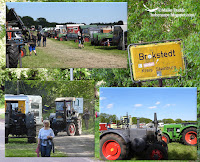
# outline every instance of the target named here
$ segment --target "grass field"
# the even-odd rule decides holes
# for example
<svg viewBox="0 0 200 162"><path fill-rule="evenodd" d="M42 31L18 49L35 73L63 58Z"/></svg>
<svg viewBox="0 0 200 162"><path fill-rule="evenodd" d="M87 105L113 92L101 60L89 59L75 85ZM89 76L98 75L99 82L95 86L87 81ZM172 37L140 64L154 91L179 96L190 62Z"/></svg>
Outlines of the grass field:
<svg viewBox="0 0 200 162"><path fill-rule="evenodd" d="M35 56L34 52L32 52L32 56L29 56L29 51L27 46L25 47L27 52L27 56L23 57L22 60L22 67L28 67L35 68L39 67L52 68L56 68L67 67L66 63L70 63L70 61L78 61L77 58L78 57L77 53L84 53L86 52L87 54L91 53L95 54L91 56L93 56L97 54L103 57L101 58L107 57L111 55L120 57L125 58L127 57L127 51L117 50L116 47L110 46L111 47L97 46L91 46L90 42L85 42L84 44L85 48L81 49L78 48L78 42L70 41L59 41L52 38L47 40L47 47L36 47L37 56ZM64 57L66 51L67 51L70 50L69 52L69 56L67 56L68 60L69 61L65 62L59 57ZM55 50L51 50L49 49L50 47L54 48L54 42L56 43L55 48ZM71 52L75 54L76 57L70 57ZM82 56L82 55L79 57L84 57L86 60L87 56L87 55ZM48 44L48 40L51 40L51 44ZM65 47L67 47L66 50L65 49L64 51Z"/></svg>
<svg viewBox="0 0 200 162"><path fill-rule="evenodd" d="M5 157L37 157L37 153L35 152L37 145L36 143L31 144L27 143L27 139L25 138L20 138L16 139L12 138L14 139L9 139L9 143L7 144L5 144ZM55 153L51 153L51 157L67 157L67 155L66 154L61 152L57 150L55 150Z"/></svg>
<svg viewBox="0 0 200 162"><path fill-rule="evenodd" d="M109 46L111 47L105 46L92 46L90 42L85 42L84 44L84 48L81 50L86 50L95 52L105 54L115 54L122 55L126 57L127 57L127 52L126 50L122 51L124 50L118 50L116 46ZM67 46L70 46L71 48L78 49L78 42L70 41L59 41L61 43ZM52 38L50 39L56 42L58 42L58 40L56 40Z"/></svg>

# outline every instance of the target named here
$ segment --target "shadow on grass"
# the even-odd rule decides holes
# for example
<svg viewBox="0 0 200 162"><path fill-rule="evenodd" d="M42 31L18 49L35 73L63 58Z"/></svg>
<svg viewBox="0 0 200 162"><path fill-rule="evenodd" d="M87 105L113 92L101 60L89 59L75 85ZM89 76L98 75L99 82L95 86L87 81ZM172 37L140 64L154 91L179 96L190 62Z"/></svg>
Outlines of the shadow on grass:
<svg viewBox="0 0 200 162"><path fill-rule="evenodd" d="M194 154L194 152L179 152L175 150L171 151L169 151L168 154L168 159L171 160L196 160L197 158Z"/></svg>
<svg viewBox="0 0 200 162"><path fill-rule="evenodd" d="M116 50L117 48L118 47L112 46L109 47L105 46L96 46L93 48L97 49L106 50Z"/></svg>

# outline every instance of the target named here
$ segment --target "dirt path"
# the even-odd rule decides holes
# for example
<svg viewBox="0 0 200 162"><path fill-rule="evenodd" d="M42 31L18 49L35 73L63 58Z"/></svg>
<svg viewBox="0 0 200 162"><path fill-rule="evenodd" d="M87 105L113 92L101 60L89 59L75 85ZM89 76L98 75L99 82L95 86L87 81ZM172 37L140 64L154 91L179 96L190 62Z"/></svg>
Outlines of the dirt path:
<svg viewBox="0 0 200 162"><path fill-rule="evenodd" d="M75 49L65 45L58 41L54 41L48 38L47 43L47 47L45 48L41 47L37 48L49 55L50 55L56 59L56 64L63 65L65 65L65 68L127 68L127 58L123 56L112 54L101 53L97 53L83 49Z"/></svg>
<svg viewBox="0 0 200 162"><path fill-rule="evenodd" d="M56 149L60 151L64 152L68 155L66 156L75 157L94 157L94 135L90 135L72 136L66 136L66 132L60 132L54 139L54 144Z"/></svg>

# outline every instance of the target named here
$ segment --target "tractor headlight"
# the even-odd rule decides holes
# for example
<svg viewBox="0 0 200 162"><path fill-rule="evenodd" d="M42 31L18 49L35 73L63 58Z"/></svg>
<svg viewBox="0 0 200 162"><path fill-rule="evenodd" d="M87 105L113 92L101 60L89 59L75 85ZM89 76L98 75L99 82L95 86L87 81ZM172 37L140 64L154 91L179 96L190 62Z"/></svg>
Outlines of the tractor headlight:
<svg viewBox="0 0 200 162"><path fill-rule="evenodd" d="M180 129L178 127L176 130L177 133L180 133Z"/></svg>

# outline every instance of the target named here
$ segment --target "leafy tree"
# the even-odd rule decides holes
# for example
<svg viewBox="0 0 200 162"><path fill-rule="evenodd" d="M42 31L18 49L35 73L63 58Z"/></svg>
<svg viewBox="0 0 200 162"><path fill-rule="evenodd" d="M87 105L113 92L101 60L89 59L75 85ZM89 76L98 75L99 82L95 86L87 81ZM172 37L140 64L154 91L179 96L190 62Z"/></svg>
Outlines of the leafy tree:
<svg viewBox="0 0 200 162"><path fill-rule="evenodd" d="M175 121L174 120L169 118L170 119L164 119L162 120L164 124L171 123L175 123Z"/></svg>
<svg viewBox="0 0 200 162"><path fill-rule="evenodd" d="M184 122L180 119L176 119L175 122L177 123L181 123Z"/></svg>
<svg viewBox="0 0 200 162"><path fill-rule="evenodd" d="M25 25L26 27L31 28L32 25L35 25L35 22L33 18L29 16L25 16L21 18L21 19Z"/></svg>

